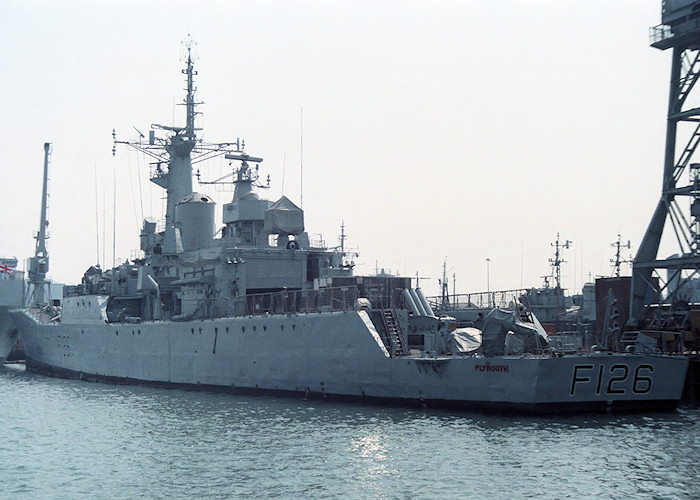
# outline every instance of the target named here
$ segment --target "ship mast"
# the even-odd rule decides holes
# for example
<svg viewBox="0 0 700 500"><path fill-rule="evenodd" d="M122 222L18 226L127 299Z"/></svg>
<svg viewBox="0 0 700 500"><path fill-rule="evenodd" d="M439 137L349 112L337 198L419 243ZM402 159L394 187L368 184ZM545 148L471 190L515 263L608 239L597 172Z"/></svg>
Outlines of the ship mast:
<svg viewBox="0 0 700 500"><path fill-rule="evenodd" d="M450 305L449 293L448 282L448 277L447 275L448 271L446 266L447 264L447 259L444 259L443 266L442 278L443 279L439 280L441 288L441 300L443 309L449 309Z"/></svg>
<svg viewBox="0 0 700 500"><path fill-rule="evenodd" d="M195 90L194 85L194 77L197 73L194 69L192 55L192 50L195 46L194 42L189 36L183 43L187 51L186 69L182 70L187 76L187 93L185 102L186 106L186 129L185 134L190 141L194 142L196 139L194 121L196 113L195 109L196 103L194 99L194 94Z"/></svg>
<svg viewBox="0 0 700 500"><path fill-rule="evenodd" d="M194 77L197 73L194 69L192 50L195 44L189 37L182 43L187 52L186 59L186 67L182 72L187 76L187 93L185 98L186 114L186 124L184 129L180 127L172 127L156 124L152 125L152 129L159 129L176 133L164 144L165 149L169 156L167 173L157 170L151 181L167 190L166 225L166 233L168 226L172 226L175 222L175 205L185 196L193 192L191 153L197 141L194 123L196 112Z"/></svg>
<svg viewBox="0 0 700 500"><path fill-rule="evenodd" d="M42 200L39 230L35 236L36 240L35 255L29 259L29 284L25 304L35 307L47 306L51 291L47 291L47 285L50 283L45 279L49 269L49 258L46 246L46 240L48 237L46 230L48 226L47 212L48 202L48 176L49 158L51 151L51 143L44 143L44 160L43 179Z"/></svg>
<svg viewBox="0 0 700 500"><path fill-rule="evenodd" d="M616 248L615 258L609 260L613 265L613 275L620 278L621 264L626 263L630 263L632 260L626 260L621 258L621 250L624 248L631 249L631 242L628 240L627 244L622 243L621 239L621 235L618 233L617 241L611 244L612 247Z"/></svg>
<svg viewBox="0 0 700 500"><path fill-rule="evenodd" d="M569 249L571 242L570 240L560 243L559 239L560 237L558 232L556 242L551 244L555 249L555 255L554 259L549 259L552 269L555 280L555 288L560 290L561 286L561 264L566 262L562 256L561 251L565 249Z"/></svg>
<svg viewBox="0 0 700 500"><path fill-rule="evenodd" d="M186 77L186 93L183 103L186 109L185 126L170 126L152 123L147 143L143 142L143 134L137 140L127 141L117 140L115 131L112 132L114 144L112 152L116 155L116 144L124 144L153 158L150 180L165 190L167 200L164 231L159 236L163 255L174 255L184 251L181 239L181 229L175 207L183 198L193 193L193 164L213 158L219 155L235 152L243 152L239 142L211 144L202 141L196 136L199 129L195 127L196 109L200 103L195 100L196 88L194 78L197 74L194 65L196 58L196 43L188 36L182 43L182 60L186 63L182 72Z"/></svg>

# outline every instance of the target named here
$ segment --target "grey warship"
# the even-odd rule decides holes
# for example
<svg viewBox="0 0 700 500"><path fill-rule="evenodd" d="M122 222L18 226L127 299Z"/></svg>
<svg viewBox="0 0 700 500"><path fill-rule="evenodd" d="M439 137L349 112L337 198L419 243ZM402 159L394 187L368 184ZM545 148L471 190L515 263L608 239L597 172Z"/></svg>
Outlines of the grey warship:
<svg viewBox="0 0 700 500"><path fill-rule="evenodd" d="M0 257L0 365L5 362L17 339L17 332L12 321L9 311L13 308L23 307L24 280L22 271L17 270L18 259L15 257Z"/></svg>
<svg viewBox="0 0 700 500"><path fill-rule="evenodd" d="M412 289L410 277L356 276L344 248L329 248L312 242L304 228L304 212L286 197L273 202L260 196L259 158L249 155L241 141L207 145L197 136L193 58L188 44L184 72L187 78L185 127L153 125L147 141L116 142L137 149L154 159L151 180L166 191L167 205L164 224L146 218L140 234L141 257L107 270L92 265L77 286L65 287L60 311L52 307L16 309L11 314L25 345L27 370L48 375L111 383L127 383L249 393L264 393L335 398L379 403L536 412L663 409L675 408L680 398L688 361L681 356L591 351L574 355L555 352L542 343L537 328L524 321L519 313L493 309L480 332L459 331L453 318L435 316L420 289ZM232 164L233 199L223 206L223 224L215 228L215 203L210 197L193 191L193 162L223 154Z"/></svg>

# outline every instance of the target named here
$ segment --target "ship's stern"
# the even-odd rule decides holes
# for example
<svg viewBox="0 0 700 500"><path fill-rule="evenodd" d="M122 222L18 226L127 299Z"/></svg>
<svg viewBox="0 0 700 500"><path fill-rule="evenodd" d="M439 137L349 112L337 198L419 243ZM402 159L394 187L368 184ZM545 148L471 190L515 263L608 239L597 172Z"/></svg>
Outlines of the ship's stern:
<svg viewBox="0 0 700 500"><path fill-rule="evenodd" d="M689 360L682 356L646 355L615 353L601 353L588 356L568 356L540 359L537 382L536 405L564 411L570 409L611 410L616 411L667 410L676 408L682 395Z"/></svg>

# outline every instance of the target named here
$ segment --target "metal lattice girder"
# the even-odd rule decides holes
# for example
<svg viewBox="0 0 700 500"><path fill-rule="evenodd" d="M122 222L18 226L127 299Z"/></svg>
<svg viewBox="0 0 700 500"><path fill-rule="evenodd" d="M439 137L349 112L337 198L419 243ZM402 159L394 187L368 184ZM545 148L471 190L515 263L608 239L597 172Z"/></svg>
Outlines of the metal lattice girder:
<svg viewBox="0 0 700 500"><path fill-rule="evenodd" d="M674 188L688 164L697 147L700 142L700 122L696 128L674 168L674 172L670 179L674 180L672 185L664 184L665 191ZM700 114L700 110L694 110L699 116Z"/></svg>
<svg viewBox="0 0 700 500"><path fill-rule="evenodd" d="M691 51L685 50L682 55L681 70L685 70L685 74L681 76L680 85L680 90L678 98L679 109L683 104L697 81L700 74L700 51Z"/></svg>
<svg viewBox="0 0 700 500"><path fill-rule="evenodd" d="M668 212L680 251L681 254L685 255L691 251L693 238L689 228L689 224L675 199L668 202L667 206Z"/></svg>
<svg viewBox="0 0 700 500"><path fill-rule="evenodd" d="M681 37L679 27L665 27L663 44L652 44L661 49L673 48L667 120L666 141L662 188L661 196L639 248L633 264L630 318L632 322L641 320L646 306L659 303L667 290L672 295L668 282L660 287L655 283L664 283L658 270L663 269L675 270L673 281L687 280L689 276L696 276L700 267L700 249L696 243L699 239L696 234L698 228L693 217L687 217L685 212L675 200L676 196L698 196L697 185L678 186L700 143L700 108L683 109L700 76L700 27L689 30L684 26ZM658 260L658 251L665 229L673 231L678 249L675 253L681 257ZM684 148L676 158L679 123L693 123L694 129ZM670 226L666 228L666 219L670 219Z"/></svg>

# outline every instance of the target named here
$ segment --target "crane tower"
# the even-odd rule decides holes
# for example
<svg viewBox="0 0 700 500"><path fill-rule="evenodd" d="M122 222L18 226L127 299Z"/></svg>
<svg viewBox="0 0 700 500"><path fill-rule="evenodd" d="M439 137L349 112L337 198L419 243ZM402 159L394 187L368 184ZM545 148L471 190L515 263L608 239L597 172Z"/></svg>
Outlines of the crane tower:
<svg viewBox="0 0 700 500"><path fill-rule="evenodd" d="M630 311L630 323L655 323L664 313L663 305L687 300L690 280L700 277L700 164L691 162L700 142L700 109L698 102L696 84L700 75L700 0L662 0L662 23L650 29L651 46L661 50L671 49L672 57L662 188L660 198L633 262ZM671 257L658 255L662 238L676 247Z"/></svg>
<svg viewBox="0 0 700 500"><path fill-rule="evenodd" d="M48 220L47 216L48 202L48 177L49 161L51 150L51 143L44 143L44 158L43 181L42 200L39 229L35 236L36 242L35 255L28 260L29 266L29 276L27 294L24 302L31 307L41 307L47 305L50 299L50 281L46 278L49 268L49 257L46 246Z"/></svg>

